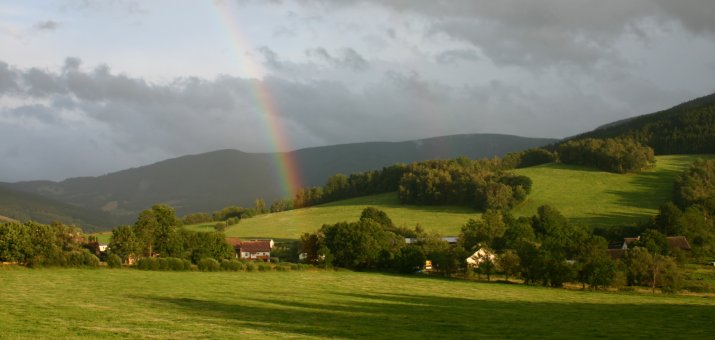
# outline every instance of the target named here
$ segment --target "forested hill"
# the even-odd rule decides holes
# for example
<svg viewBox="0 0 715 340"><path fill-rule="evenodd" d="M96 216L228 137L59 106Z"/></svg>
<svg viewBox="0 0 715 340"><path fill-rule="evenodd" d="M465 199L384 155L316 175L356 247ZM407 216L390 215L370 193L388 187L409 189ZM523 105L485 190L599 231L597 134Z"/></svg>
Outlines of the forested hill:
<svg viewBox="0 0 715 340"><path fill-rule="evenodd" d="M634 138L638 141L653 148L656 154L694 154L715 153L715 93L686 102L666 110L607 124L587 133L566 139L569 140L591 138L603 138L626 137Z"/></svg>
<svg viewBox="0 0 715 340"><path fill-rule="evenodd" d="M268 202L282 197L280 184L276 177L276 155L264 153L247 153L235 150L221 150L213 152L170 159L153 164L96 177L73 178L61 182L39 181L14 183L8 186L13 189L37 194L73 205L97 211L106 211L123 223L133 222L139 212L158 202L167 203L175 207L179 215L201 211L210 212L231 204L251 206L256 198L263 198ZM473 158L493 157L555 142L554 139L529 138L494 134L471 134L449 136L403 142L376 142L339 145L304 149L293 151L291 156L295 160L302 185L307 186L323 185L329 176L339 173L349 174L374 169L402 162L406 163L432 159L450 159L462 156Z"/></svg>
<svg viewBox="0 0 715 340"><path fill-rule="evenodd" d="M54 221L58 221L67 224L74 224L82 226L85 231L89 231L105 229L113 224L111 216L101 211L94 211L66 204L40 195L12 190L0 185L0 223L5 221L18 220L24 221L28 220L32 220L43 223L50 223Z"/></svg>

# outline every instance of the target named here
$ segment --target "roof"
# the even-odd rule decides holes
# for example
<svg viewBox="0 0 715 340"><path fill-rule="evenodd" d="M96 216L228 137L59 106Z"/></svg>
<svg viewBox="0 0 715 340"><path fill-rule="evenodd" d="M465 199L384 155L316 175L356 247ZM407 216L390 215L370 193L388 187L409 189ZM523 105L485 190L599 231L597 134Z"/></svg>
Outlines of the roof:
<svg viewBox="0 0 715 340"><path fill-rule="evenodd" d="M629 245L634 242L638 241L640 239L640 235L639 237L634 237L624 238L624 243L628 245Z"/></svg>
<svg viewBox="0 0 715 340"><path fill-rule="evenodd" d="M226 239L227 243L228 243L235 248L239 246L241 243L242 242L240 238L236 237L227 237Z"/></svg>
<svg viewBox="0 0 715 340"><path fill-rule="evenodd" d="M256 241L248 241L240 242L240 244L235 247L242 252L248 252L252 253L261 252L271 252L271 244L270 240L258 240Z"/></svg>
<svg viewBox="0 0 715 340"><path fill-rule="evenodd" d="M666 237L666 239L670 248L673 249L689 250L692 248L691 247L686 237L682 236L669 236L671 237Z"/></svg>
<svg viewBox="0 0 715 340"><path fill-rule="evenodd" d="M441 240L448 243L452 244L456 244L458 242L459 238L460 237L454 236L449 236L445 237L441 237ZM405 238L405 243L410 244L417 243L424 240L425 239L417 238Z"/></svg>
<svg viewBox="0 0 715 340"><path fill-rule="evenodd" d="M613 260L617 260L623 257L627 251L626 249L608 249L608 254Z"/></svg>

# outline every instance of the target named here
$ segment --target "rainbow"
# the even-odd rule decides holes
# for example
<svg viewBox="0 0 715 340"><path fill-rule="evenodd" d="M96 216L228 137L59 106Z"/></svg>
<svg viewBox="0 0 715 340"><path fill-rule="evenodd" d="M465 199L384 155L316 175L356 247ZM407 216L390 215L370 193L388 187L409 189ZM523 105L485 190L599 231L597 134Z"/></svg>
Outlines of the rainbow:
<svg viewBox="0 0 715 340"><path fill-rule="evenodd" d="M280 118L278 110L270 95L269 90L263 79L260 65L249 55L244 52L252 49L243 35L238 20L234 14L237 10L230 0L212 6L217 9L220 19L229 34L230 44L238 60L242 75L250 79L250 87L258 105L260 117L269 140L270 148L273 152L276 177L280 184L282 197L290 197L301 188L299 167L291 152L290 144Z"/></svg>

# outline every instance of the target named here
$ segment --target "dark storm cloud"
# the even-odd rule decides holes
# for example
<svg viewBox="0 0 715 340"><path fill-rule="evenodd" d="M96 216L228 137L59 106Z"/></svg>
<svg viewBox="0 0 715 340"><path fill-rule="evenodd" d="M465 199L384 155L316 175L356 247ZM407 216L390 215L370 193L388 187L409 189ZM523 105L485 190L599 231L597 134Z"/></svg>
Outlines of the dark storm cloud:
<svg viewBox="0 0 715 340"><path fill-rule="evenodd" d="M661 0L556 0L534 1L508 0L495 1L489 0L466 0L444 1L420 0L367 1L397 11L412 13L422 16L430 23L430 34L443 34L472 44L498 65L518 65L532 68L557 65L565 63L580 66L591 66L600 61L619 63L614 48L614 41L624 34L631 33L644 39L649 39L648 30L643 28L651 20L662 24L670 22L678 23L692 33L713 35L715 30L715 2L710 0L679 1ZM317 1L326 4L352 6L355 2L346 1Z"/></svg>

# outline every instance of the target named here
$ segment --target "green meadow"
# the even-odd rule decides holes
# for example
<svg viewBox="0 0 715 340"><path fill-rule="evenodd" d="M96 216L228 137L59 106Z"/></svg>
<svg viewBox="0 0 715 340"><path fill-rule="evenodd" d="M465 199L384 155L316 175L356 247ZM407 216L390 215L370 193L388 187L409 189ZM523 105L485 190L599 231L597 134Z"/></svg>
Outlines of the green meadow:
<svg viewBox="0 0 715 340"><path fill-rule="evenodd" d="M708 297L652 295L648 294L580 291L505 284L493 284L435 278L341 271L204 273L200 272L151 272L128 269L29 269L12 267L0 271L0 334L2 338L210 338L448 338L593 338L602 337L657 338L708 338L715 332L715 299Z"/></svg>
<svg viewBox="0 0 715 340"><path fill-rule="evenodd" d="M530 177L533 182L533 189L527 200L513 211L516 216L530 216L535 214L538 207L545 204L552 204L574 223L590 228L629 224L636 223L655 215L659 206L670 199L674 178L697 158L711 158L715 155L675 155L657 157L657 167L639 174L615 174L589 168L555 163L517 170L516 172ZM226 230L227 235L248 238L267 237L281 239L298 239L302 233L315 231L324 224L357 220L364 207L375 206L385 211L397 225L411 227L419 224L427 230L439 232L444 235L457 235L462 225L470 218L478 218L479 212L467 207L443 206L424 206L404 205L399 203L395 192L346 200L298 210L262 215L244 220ZM213 230L210 225L189 227L195 230Z"/></svg>

